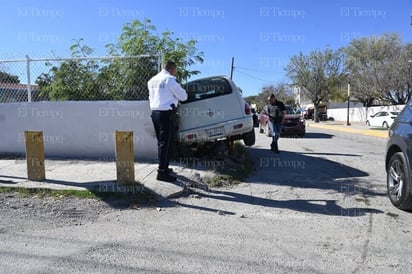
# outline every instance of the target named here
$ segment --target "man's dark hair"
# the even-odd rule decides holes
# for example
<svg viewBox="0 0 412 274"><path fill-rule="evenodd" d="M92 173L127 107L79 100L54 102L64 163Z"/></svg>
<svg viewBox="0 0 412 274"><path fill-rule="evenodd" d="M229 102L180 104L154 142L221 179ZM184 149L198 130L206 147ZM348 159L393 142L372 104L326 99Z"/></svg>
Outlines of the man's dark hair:
<svg viewBox="0 0 412 274"><path fill-rule="evenodd" d="M176 64L174 62L170 61L168 61L167 63L166 61L165 68L167 70L168 70L176 68Z"/></svg>

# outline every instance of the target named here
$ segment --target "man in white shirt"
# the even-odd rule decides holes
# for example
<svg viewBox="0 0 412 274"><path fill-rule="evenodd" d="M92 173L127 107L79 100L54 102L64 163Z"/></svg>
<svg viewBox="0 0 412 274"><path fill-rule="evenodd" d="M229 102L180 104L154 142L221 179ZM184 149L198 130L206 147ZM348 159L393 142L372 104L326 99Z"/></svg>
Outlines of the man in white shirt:
<svg viewBox="0 0 412 274"><path fill-rule="evenodd" d="M151 115L158 143L158 156L159 164L158 168L157 179L161 181L172 182L176 181L176 177L170 174L169 163L171 146L173 141L174 131L173 125L174 113L179 101L183 101L187 100L187 93L176 80L177 68L175 62L167 62L163 70L153 77L148 82L150 108L152 112Z"/></svg>

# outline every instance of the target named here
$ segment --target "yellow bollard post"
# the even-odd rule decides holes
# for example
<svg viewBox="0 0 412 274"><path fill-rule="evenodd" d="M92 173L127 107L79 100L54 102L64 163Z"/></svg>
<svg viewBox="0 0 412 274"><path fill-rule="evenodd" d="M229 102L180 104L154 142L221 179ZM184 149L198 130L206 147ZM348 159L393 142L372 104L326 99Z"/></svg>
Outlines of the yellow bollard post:
<svg viewBox="0 0 412 274"><path fill-rule="evenodd" d="M28 180L39 181L45 180L45 173L44 156L43 131L25 131L26 156Z"/></svg>
<svg viewBox="0 0 412 274"><path fill-rule="evenodd" d="M133 131L115 131L116 149L116 159L117 181L120 184L135 184L134 156L133 135Z"/></svg>

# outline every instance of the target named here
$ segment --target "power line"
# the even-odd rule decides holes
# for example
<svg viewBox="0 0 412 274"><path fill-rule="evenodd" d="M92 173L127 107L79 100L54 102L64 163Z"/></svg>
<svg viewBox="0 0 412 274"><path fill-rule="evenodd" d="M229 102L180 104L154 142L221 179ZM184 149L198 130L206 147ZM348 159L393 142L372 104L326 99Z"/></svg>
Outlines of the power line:
<svg viewBox="0 0 412 274"><path fill-rule="evenodd" d="M263 79L260 78L252 75L245 72L239 71L241 70L236 69L236 72L240 72L239 73L249 77L253 79L261 81L270 83L274 83L274 81L270 81ZM237 68L236 66L235 68Z"/></svg>
<svg viewBox="0 0 412 274"><path fill-rule="evenodd" d="M244 70L251 71L259 73L269 73L275 71L280 71L278 70L262 70L258 69L250 68L235 66L236 69L240 68L240 69Z"/></svg>

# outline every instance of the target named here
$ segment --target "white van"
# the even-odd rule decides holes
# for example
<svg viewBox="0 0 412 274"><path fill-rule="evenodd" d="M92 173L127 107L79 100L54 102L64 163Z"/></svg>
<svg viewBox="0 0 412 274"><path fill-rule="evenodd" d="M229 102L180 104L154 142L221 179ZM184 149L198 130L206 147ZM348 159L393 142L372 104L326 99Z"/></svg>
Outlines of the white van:
<svg viewBox="0 0 412 274"><path fill-rule="evenodd" d="M242 139L246 146L252 146L255 142L255 135L253 121L253 116L249 104L244 100L240 91L232 80L226 76L215 76L191 81L183 85L188 94L188 99L180 104L178 108L179 119L178 136L180 142L194 145L221 140L229 140L233 141Z"/></svg>

